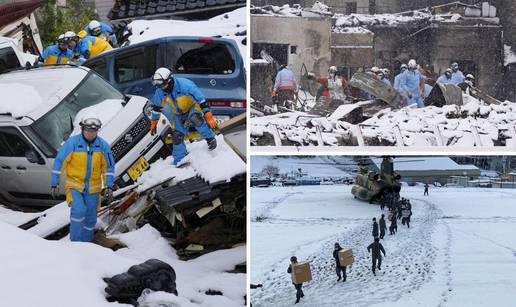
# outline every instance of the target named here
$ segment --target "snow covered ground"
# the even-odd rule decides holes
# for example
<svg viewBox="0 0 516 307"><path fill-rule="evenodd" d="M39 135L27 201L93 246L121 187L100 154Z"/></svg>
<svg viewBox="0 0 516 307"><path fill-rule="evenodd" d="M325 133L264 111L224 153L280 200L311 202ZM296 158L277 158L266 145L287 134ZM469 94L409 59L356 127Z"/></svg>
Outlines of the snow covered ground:
<svg viewBox="0 0 516 307"><path fill-rule="evenodd" d="M298 259L311 261L313 280L303 286L305 295L298 306L513 306L516 296L514 290L516 286L516 237L512 235L516 229L516 190L465 188L430 188L430 196L423 196L423 187L403 187L401 196L411 199L414 215L409 229L399 223L397 235L391 236L387 234L383 242L387 255L376 277L370 272L371 260L365 247L372 242L371 229L371 218L381 216L380 207L354 199L350 192L351 186L336 185L326 186L251 188L251 284L263 283L263 288L251 290L251 301L254 306L289 306L295 302L295 291L287 271L290 256L296 255ZM347 282L337 282L332 251L335 242L352 247L356 261L348 271Z"/></svg>
<svg viewBox="0 0 516 307"><path fill-rule="evenodd" d="M158 231L148 225L138 230L117 237L129 247L114 251L89 243L62 241L47 241L29 232L24 231L0 221L0 260L3 264L0 268L0 294L2 298L2 306L40 306L44 307L69 306L97 307L102 306L133 306L124 304L107 303L104 291L106 285L102 278L125 272L130 266L141 263L150 258L160 259L170 264L176 272L179 297L166 293L154 293L149 300L158 295L163 301L172 302L178 307L201 306L244 306L246 274L225 273L246 260L246 246L213 252L190 261L178 260L174 250ZM205 295L209 289L223 292L222 296Z"/></svg>

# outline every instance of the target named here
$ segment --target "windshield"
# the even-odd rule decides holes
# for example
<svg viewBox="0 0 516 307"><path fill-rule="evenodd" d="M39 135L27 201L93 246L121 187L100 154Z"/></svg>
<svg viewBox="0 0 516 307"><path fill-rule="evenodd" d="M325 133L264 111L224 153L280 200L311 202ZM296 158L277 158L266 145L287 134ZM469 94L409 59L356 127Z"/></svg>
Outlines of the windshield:
<svg viewBox="0 0 516 307"><path fill-rule="evenodd" d="M95 105L107 99L117 99L121 100L125 97L118 91L96 74L91 71L82 82L63 100L51 111L31 125L33 131L51 147L57 152L63 141L67 140L73 130L73 122L77 113L82 109Z"/></svg>
<svg viewBox="0 0 516 307"><path fill-rule="evenodd" d="M210 43L196 42L175 42L167 44L167 54L169 66L174 68L176 73L187 74L224 74L222 75L232 74L235 70L235 60L229 48L225 44L214 42Z"/></svg>

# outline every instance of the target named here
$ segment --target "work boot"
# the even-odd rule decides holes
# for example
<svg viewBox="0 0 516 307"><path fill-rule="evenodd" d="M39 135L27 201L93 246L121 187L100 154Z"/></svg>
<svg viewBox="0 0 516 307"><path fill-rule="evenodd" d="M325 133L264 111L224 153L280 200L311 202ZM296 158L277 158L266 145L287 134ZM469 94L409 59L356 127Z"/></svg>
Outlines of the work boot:
<svg viewBox="0 0 516 307"><path fill-rule="evenodd" d="M340 281L341 279L341 277L339 276L337 281Z"/></svg>
<svg viewBox="0 0 516 307"><path fill-rule="evenodd" d="M295 302L295 304L299 303L300 299L301 298L297 298Z"/></svg>
<svg viewBox="0 0 516 307"><path fill-rule="evenodd" d="M301 298L305 297L304 296L304 292L301 292Z"/></svg>
<svg viewBox="0 0 516 307"><path fill-rule="evenodd" d="M382 267L378 266L378 270L381 270L381 268Z"/></svg>
<svg viewBox="0 0 516 307"><path fill-rule="evenodd" d="M211 139L206 139L207 143L208 143L208 147L210 151L214 150L217 146L217 142L215 138L209 138Z"/></svg>
<svg viewBox="0 0 516 307"><path fill-rule="evenodd" d="M346 277L344 277L343 280L344 283L346 281Z"/></svg>

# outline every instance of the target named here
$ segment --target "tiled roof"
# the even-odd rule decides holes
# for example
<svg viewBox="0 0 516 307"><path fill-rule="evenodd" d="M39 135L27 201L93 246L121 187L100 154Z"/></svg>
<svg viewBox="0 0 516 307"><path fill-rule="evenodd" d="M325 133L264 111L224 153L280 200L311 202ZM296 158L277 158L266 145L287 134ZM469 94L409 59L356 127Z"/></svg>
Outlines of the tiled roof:
<svg viewBox="0 0 516 307"><path fill-rule="evenodd" d="M31 14L36 9L41 6L41 1L37 0L28 0L30 1L13 2L9 2L0 4L0 29L5 26L15 21Z"/></svg>
<svg viewBox="0 0 516 307"><path fill-rule="evenodd" d="M246 5L246 0L118 0L109 13L108 18L112 20L130 19L142 16L151 17L155 16L178 15L194 13L198 11L203 11L240 7Z"/></svg>

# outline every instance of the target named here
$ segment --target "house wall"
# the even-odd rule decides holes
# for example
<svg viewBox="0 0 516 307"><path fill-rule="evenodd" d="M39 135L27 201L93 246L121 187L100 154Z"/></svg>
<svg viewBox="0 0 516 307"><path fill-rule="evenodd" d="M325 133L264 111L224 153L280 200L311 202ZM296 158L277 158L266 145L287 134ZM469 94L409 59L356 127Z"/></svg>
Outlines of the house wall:
<svg viewBox="0 0 516 307"><path fill-rule="evenodd" d="M296 53L288 53L288 64L292 69L296 73L300 71L303 64L305 64L309 71L313 71L319 73L327 70L331 59L330 45L331 23L329 19L317 18L300 18L253 15L251 19L251 54L254 54L253 46L255 43L286 44L290 47L295 45Z"/></svg>

